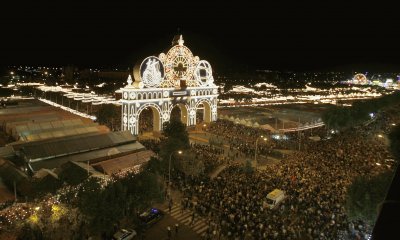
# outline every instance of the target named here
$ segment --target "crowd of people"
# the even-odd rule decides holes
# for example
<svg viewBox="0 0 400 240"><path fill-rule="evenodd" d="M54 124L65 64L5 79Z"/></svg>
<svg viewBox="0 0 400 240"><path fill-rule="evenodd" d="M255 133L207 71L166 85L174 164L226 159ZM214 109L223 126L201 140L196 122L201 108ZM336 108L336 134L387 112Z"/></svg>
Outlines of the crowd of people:
<svg viewBox="0 0 400 240"><path fill-rule="evenodd" d="M299 150L299 142L302 147L307 147L308 137L315 135L322 137L326 137L327 133L325 127L313 128L315 129L299 132L290 132L276 138L271 137L273 134L268 130L237 124L231 121L219 119L208 127L206 131L221 137L229 144L231 150L238 150L243 156L247 157L254 156L257 146L257 154L264 155L270 155L273 149Z"/></svg>
<svg viewBox="0 0 400 240"><path fill-rule="evenodd" d="M204 173L208 174L211 173L214 169L221 165L225 163L228 163L230 159L224 154L224 149L211 146L210 145L202 144L191 143L191 151L195 154L196 158L197 159L203 161L205 169Z"/></svg>
<svg viewBox="0 0 400 240"><path fill-rule="evenodd" d="M229 166L214 179L206 177L198 178L191 178L187 181L176 181L177 186L184 195L181 205L185 208L190 208L198 215L208 218L209 226L205 239L289 239L367 239L373 227L362 221L351 221L346 214L345 206L348 187L357 176L373 176L393 168L384 160L392 157L388 151L387 144L378 133L387 134L400 120L397 114L381 113L370 122L351 131L339 132L321 127L310 131L287 133L285 140L271 138L271 133L265 130L244 126L225 120L220 120L208 126L206 131L221 138L230 146L230 151L226 154L222 148L216 148L209 145L191 144L191 149L196 155L196 159L203 160L209 171L224 163ZM262 135L269 137L267 142L258 141L257 150L259 154L267 154L275 148L296 150L295 154L288 155L277 164L267 166L261 171L257 170L251 173L245 170L244 165L229 157L229 152L237 151L246 156L254 156L257 139ZM266 208L266 195L276 188L284 190L286 197L282 204L273 209ZM151 140L144 144L155 150L158 143ZM307 137L319 135L322 140L314 141Z"/></svg>
<svg viewBox="0 0 400 240"><path fill-rule="evenodd" d="M237 163L232 163L213 181L207 178L197 179L181 183L180 187L188 202L193 204L181 203L191 206L197 213L210 219L210 229L206 237L210 239L217 234L220 238L224 239L367 239L372 227L361 221L353 222L347 218L345 207L347 188L355 177L362 175L372 176L383 172L390 168L384 161L390 155L384 142L376 137L376 130L391 128L387 124L392 124L393 119L380 118L370 125L349 132L345 132L334 135L327 141L315 141L304 139L304 143L307 147L307 151L299 151L283 160L278 164L266 166L265 170L252 173L246 172L243 166ZM287 196L284 202L276 210L265 207L266 195L276 188L284 190ZM241 132L242 127L231 128L229 132L220 127L221 121L216 128L210 127L211 131L218 132L231 139L246 133ZM244 135L243 139L252 138Z"/></svg>

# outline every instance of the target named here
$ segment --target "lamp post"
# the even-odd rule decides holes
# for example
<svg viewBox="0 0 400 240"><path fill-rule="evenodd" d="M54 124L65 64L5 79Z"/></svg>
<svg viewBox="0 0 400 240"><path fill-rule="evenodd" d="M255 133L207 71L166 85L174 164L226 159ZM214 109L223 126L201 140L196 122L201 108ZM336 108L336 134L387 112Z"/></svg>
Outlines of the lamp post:
<svg viewBox="0 0 400 240"><path fill-rule="evenodd" d="M256 139L255 153L254 160L255 164L257 164L257 155L258 145L258 141L260 138L264 140L265 142L267 139L267 138L263 136L260 137Z"/></svg>
<svg viewBox="0 0 400 240"><path fill-rule="evenodd" d="M168 181L168 193L170 193L170 187L171 183L170 179L171 173L171 161L172 155L176 152L174 151L172 152L171 153L169 157L169 165L168 170L169 168L169 172L168 176L169 174ZM177 150L178 154L182 154L182 151L179 150L178 152Z"/></svg>

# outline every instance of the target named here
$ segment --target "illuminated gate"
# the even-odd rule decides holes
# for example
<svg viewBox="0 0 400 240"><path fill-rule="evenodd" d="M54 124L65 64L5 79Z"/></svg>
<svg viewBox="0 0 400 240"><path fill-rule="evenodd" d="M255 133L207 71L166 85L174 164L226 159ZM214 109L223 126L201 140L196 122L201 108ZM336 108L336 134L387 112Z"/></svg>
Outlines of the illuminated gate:
<svg viewBox="0 0 400 240"><path fill-rule="evenodd" d="M196 124L196 112L200 105L204 106L203 118L205 122L217 121L217 104L218 90L213 78L211 66L206 60L200 60L198 56L193 56L192 52L185 46L183 45L184 41L181 35L173 39L172 46L167 53L161 53L158 57L152 56L145 58L140 65L135 66L133 73L135 81L129 76L125 87L121 88L122 94L121 105L122 103L122 130L130 130L132 134L138 135L139 131L139 116L142 111L147 108L151 108L153 115L153 131L162 131L162 124L170 119L172 109L177 106L181 109L181 121L188 126L192 126Z"/></svg>

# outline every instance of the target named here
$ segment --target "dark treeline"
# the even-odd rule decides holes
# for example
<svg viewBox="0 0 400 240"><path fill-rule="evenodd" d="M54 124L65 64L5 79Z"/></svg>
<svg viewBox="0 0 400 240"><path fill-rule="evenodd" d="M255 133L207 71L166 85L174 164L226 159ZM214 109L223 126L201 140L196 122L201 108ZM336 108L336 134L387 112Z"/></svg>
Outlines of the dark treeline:
<svg viewBox="0 0 400 240"><path fill-rule="evenodd" d="M323 120L329 127L333 128L344 129L356 126L363 123L369 123L366 121L371 120L375 117L380 114L383 109L388 110L396 106L400 103L400 92L395 92L395 93L378 98L364 101L360 101L356 102L350 107L338 106L327 111L321 116Z"/></svg>

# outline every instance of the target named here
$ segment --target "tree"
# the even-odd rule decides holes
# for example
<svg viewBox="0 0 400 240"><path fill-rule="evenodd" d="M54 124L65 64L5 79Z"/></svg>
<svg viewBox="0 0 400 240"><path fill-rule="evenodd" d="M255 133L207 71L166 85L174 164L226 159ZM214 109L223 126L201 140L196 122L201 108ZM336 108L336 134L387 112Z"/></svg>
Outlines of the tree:
<svg viewBox="0 0 400 240"><path fill-rule="evenodd" d="M389 135L390 142L390 146L392 153L397 161L399 161L400 159L400 126L396 126L391 132Z"/></svg>
<svg viewBox="0 0 400 240"><path fill-rule="evenodd" d="M366 101L362 101L354 102L350 108L337 106L332 109L330 109L322 114L322 118L325 123L326 124L334 128L345 129L358 125L365 122L370 119L369 113L378 113L385 109L388 109L397 105L400 100L400 92L395 92L394 94L388 95L375 99L371 99Z"/></svg>
<svg viewBox="0 0 400 240"><path fill-rule="evenodd" d="M114 121L119 115L118 110L116 106L112 104L103 104L96 113L96 116L97 120L100 124L104 124L108 126L112 129L114 128Z"/></svg>
<svg viewBox="0 0 400 240"><path fill-rule="evenodd" d="M245 166L243 168L244 172L249 174L254 172L254 168L253 168L250 160L247 160Z"/></svg>
<svg viewBox="0 0 400 240"><path fill-rule="evenodd" d="M124 201L123 194L120 195L114 184L110 184L104 187L101 186L99 179L92 177L87 180L88 181L83 182L78 192L78 200L77 205L79 209L87 218L89 230L94 233L103 232L107 234L111 233L113 224L122 218L123 210L125 206Z"/></svg>
<svg viewBox="0 0 400 240"><path fill-rule="evenodd" d="M144 166L145 171L148 171L155 174L159 174L162 173L162 167L161 163L159 159L155 157L151 157L149 161L147 163L145 167Z"/></svg>
<svg viewBox="0 0 400 240"><path fill-rule="evenodd" d="M348 189L346 203L346 208L348 216L352 220L362 220L372 225L375 221L377 216L379 204L383 201L386 195L391 182L393 176L393 172L387 171L376 176L370 177L365 176L361 176L355 179Z"/></svg>
<svg viewBox="0 0 400 240"><path fill-rule="evenodd" d="M30 239L33 240L39 240L43 239L43 235L41 230L37 225L28 223L25 223L22 227L17 237L18 240Z"/></svg>
<svg viewBox="0 0 400 240"><path fill-rule="evenodd" d="M190 148L189 136L186 130L186 126L181 122L176 120L172 120L163 124L163 133L166 138L164 140L161 144L160 153L161 158L166 162L169 161L169 157L171 153L176 152L180 150L184 151Z"/></svg>
<svg viewBox="0 0 400 240"><path fill-rule="evenodd" d="M178 167L185 175L193 177L197 177L204 173L205 170L205 166L203 161L201 160L196 158L194 153L189 151L190 152L185 152L182 159L180 159L180 163Z"/></svg>
<svg viewBox="0 0 400 240"><path fill-rule="evenodd" d="M99 202L101 199L100 200L99 196L102 190L101 191L101 186L97 178L92 177L87 180L88 181L83 182L81 186L78 191L77 195L79 199L78 206L81 212L86 215L88 216L92 216L96 215L96 214L99 209Z"/></svg>

